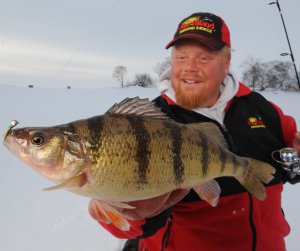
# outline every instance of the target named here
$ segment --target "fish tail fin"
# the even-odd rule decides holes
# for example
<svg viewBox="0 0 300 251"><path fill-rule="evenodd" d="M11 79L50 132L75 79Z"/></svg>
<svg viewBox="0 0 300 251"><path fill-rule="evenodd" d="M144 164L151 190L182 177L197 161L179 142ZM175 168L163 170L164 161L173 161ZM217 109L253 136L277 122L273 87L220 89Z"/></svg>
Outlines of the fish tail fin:
<svg viewBox="0 0 300 251"><path fill-rule="evenodd" d="M266 196L265 188L263 184L262 183L266 184L270 182L274 177L273 174L275 174L275 168L268 164L254 159L248 158L247 159L249 162L249 167L243 176L236 177L239 181L251 194L255 196L260 200L265 200Z"/></svg>
<svg viewBox="0 0 300 251"><path fill-rule="evenodd" d="M105 223L106 224L113 224L118 228L123 231L127 231L131 228L126 218L115 209L111 206L108 203L96 200L93 200L93 213L96 219Z"/></svg>

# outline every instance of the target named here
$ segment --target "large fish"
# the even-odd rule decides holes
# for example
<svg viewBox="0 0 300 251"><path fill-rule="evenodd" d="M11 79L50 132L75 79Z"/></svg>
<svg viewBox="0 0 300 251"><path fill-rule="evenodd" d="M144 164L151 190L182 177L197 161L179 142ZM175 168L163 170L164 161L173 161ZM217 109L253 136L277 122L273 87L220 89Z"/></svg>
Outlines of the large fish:
<svg viewBox="0 0 300 251"><path fill-rule="evenodd" d="M264 200L266 195L263 183L267 183L273 179L274 168L268 164L253 159L240 157L228 151L224 138L217 126L212 123L182 124L174 122L146 99L128 98L114 106L103 115L76 121L58 126L14 129L10 128L4 138L4 145L17 156L42 175L59 184L47 190L63 188L71 191L103 202L103 215L125 231L130 225L121 216L115 217L110 217L111 213L118 214L110 205L116 205L126 208L132 208L126 202L141 200L156 197L177 189L186 189L193 188L201 198L209 202L212 206L216 206L220 192L219 184L214 180L216 177L231 176L237 179L246 189L260 200Z"/></svg>

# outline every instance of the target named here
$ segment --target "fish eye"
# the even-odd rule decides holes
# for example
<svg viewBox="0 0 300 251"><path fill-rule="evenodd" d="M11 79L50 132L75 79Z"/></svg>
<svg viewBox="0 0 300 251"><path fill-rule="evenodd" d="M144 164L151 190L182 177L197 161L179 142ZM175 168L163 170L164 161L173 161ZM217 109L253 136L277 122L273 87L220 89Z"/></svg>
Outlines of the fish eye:
<svg viewBox="0 0 300 251"><path fill-rule="evenodd" d="M31 141L32 144L37 145L42 145L45 141L45 135L44 135L41 133L37 133L33 135L30 141Z"/></svg>

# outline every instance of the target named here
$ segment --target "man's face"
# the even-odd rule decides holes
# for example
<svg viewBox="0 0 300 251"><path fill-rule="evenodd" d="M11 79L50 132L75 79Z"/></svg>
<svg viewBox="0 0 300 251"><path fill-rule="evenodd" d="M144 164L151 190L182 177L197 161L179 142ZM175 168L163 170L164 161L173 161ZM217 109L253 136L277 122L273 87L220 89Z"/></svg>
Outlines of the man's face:
<svg viewBox="0 0 300 251"><path fill-rule="evenodd" d="M186 108L209 107L213 106L219 97L220 93L220 86L228 72L230 61L230 57L226 54L224 49L218 51L212 50L202 45L198 42L193 40L184 40L176 43L175 47L173 49L171 63L172 64L171 79L173 87L176 93L176 102L180 105Z"/></svg>

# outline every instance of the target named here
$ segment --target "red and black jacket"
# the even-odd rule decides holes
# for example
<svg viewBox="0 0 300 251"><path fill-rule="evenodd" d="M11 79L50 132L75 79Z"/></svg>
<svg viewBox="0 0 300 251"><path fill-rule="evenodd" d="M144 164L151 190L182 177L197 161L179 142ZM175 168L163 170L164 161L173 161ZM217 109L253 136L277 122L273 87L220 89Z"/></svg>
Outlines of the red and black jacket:
<svg viewBox="0 0 300 251"><path fill-rule="evenodd" d="M264 202L258 200L247 192L234 178L224 177L216 179L222 190L219 202L216 207L212 207L200 198L193 190L179 203L170 209L153 218L140 221L130 221L131 227L130 231L123 232L111 225L100 224L114 235L120 238L139 239L139 251L159 251L163 250L168 251L198 251L203 250L218 251L222 250L239 251L268 251L285 251L284 237L290 232L289 226L284 217L281 207L281 194L284 182L296 183L297 179L291 180L281 167L271 158L271 153L286 146L291 146L296 130L296 125L294 119L283 114L279 108L269 102L258 93L253 92L241 83L239 91L227 106L223 125L220 125L215 121L202 115L178 106L166 97L161 96L153 100L169 117L180 123L187 123L212 122L218 125L229 143L230 149L239 156L250 157L269 163L276 168L275 179L266 187L267 198Z"/></svg>

